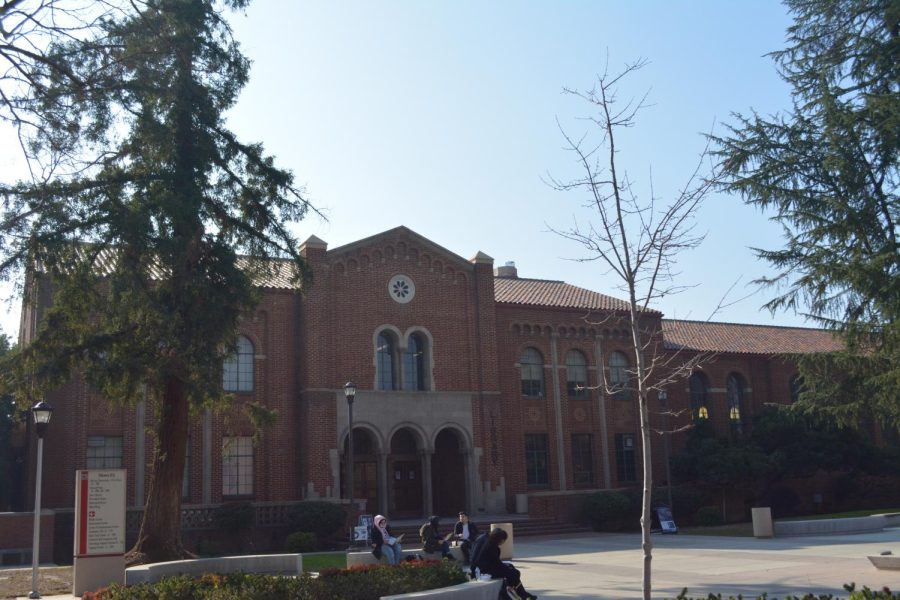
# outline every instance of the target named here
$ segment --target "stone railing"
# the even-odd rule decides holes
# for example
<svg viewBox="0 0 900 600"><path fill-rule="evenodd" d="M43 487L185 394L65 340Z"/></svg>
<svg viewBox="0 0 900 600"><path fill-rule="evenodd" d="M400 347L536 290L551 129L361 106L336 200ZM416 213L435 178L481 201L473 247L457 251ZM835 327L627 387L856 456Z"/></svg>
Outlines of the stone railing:
<svg viewBox="0 0 900 600"><path fill-rule="evenodd" d="M254 509L254 522L257 527L281 527L287 525L292 508L301 502L253 502L252 505ZM182 505L182 530L186 531L211 529L215 528L214 521L215 510L222 505L210 504L200 504L196 505ZM126 530L135 532L139 530L143 512L143 507L131 507L127 509L126 524Z"/></svg>

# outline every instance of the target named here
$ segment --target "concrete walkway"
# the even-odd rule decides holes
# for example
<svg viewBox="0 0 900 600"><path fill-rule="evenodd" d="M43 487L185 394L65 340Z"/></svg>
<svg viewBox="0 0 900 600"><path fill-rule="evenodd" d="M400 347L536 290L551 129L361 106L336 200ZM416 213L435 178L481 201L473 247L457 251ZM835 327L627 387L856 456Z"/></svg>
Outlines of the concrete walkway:
<svg viewBox="0 0 900 600"><path fill-rule="evenodd" d="M900 529L888 529L882 532L852 535L760 539L710 536L654 535L653 598L674 598L686 586L690 596L705 598L708 593L720 593L724 596L742 594L747 599L767 592L770 599L794 595L831 593L846 599L843 584L852 582L875 589L886 587L900 592L900 571L879 571L865 557L889 549L900 556ZM622 600L640 597L642 555L639 534L582 534L563 538L519 538L515 540L515 565L521 570L526 587L543 600L582 599ZM71 600L71 596L44 596L56 600Z"/></svg>

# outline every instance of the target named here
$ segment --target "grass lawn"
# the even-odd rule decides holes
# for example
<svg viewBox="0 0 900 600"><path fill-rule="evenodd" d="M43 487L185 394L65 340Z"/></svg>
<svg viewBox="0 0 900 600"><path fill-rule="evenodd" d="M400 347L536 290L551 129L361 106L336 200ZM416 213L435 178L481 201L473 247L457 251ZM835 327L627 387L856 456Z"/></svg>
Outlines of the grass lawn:
<svg viewBox="0 0 900 600"><path fill-rule="evenodd" d="M343 550L339 552L304 553L302 564L304 572L317 572L327 568L346 568L346 554Z"/></svg>

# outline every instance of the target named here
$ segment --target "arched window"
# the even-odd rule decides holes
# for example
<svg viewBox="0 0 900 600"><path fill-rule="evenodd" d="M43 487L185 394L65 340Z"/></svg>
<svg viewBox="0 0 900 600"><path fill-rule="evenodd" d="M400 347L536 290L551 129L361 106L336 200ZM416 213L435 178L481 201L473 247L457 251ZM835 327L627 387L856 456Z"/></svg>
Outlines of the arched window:
<svg viewBox="0 0 900 600"><path fill-rule="evenodd" d="M805 385L803 377L796 373L791 379L789 388L790 396L790 402L795 403L799 400L802 392L805 391Z"/></svg>
<svg viewBox="0 0 900 600"><path fill-rule="evenodd" d="M521 377L521 392L523 396L530 397L542 397L544 392L543 359L541 354L535 348L526 348L520 357Z"/></svg>
<svg viewBox="0 0 900 600"><path fill-rule="evenodd" d="M744 389L743 383L740 377L735 374L730 374L726 382L726 391L729 419L733 431L739 434L742 432L742 413Z"/></svg>
<svg viewBox="0 0 900 600"><path fill-rule="evenodd" d="M629 363L627 357L621 352L616 351L611 353L609 360L609 379L608 384L613 395L616 399L623 400L631 400L631 390L627 388L629 379L628 374Z"/></svg>
<svg viewBox="0 0 900 600"><path fill-rule="evenodd" d="M397 345L395 336L390 331L383 331L377 336L376 359L376 369L377 389L382 390L392 390L397 389L397 380L395 374L395 356Z"/></svg>
<svg viewBox="0 0 900 600"><path fill-rule="evenodd" d="M426 390L425 363L425 356L427 343L423 337L419 333L415 333L409 336L406 350L403 357L403 375L404 381L403 390L416 391Z"/></svg>
<svg viewBox="0 0 900 600"><path fill-rule="evenodd" d="M582 352L575 350L570 350L566 356L567 390L569 398L587 398L588 394L587 385L588 385L587 364L585 356Z"/></svg>
<svg viewBox="0 0 900 600"><path fill-rule="evenodd" d="M252 392L254 388L254 348L252 342L244 336L237 337L235 352L223 362L223 390L230 392Z"/></svg>
<svg viewBox="0 0 900 600"><path fill-rule="evenodd" d="M689 386L692 418L696 420L709 418L708 407L708 383L706 377L701 373L693 373L689 379Z"/></svg>

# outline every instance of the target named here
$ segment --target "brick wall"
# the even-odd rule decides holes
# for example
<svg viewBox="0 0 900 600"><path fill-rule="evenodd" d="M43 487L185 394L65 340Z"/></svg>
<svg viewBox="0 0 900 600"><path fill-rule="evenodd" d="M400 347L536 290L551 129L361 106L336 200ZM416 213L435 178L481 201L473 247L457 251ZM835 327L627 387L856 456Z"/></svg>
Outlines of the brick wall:
<svg viewBox="0 0 900 600"><path fill-rule="evenodd" d="M17 564L31 564L32 559L34 512L20 512L18 513L0 513L0 565ZM51 510L42 510L40 520L40 540L39 544L40 562L51 562L53 557L53 545L55 525L55 513Z"/></svg>

